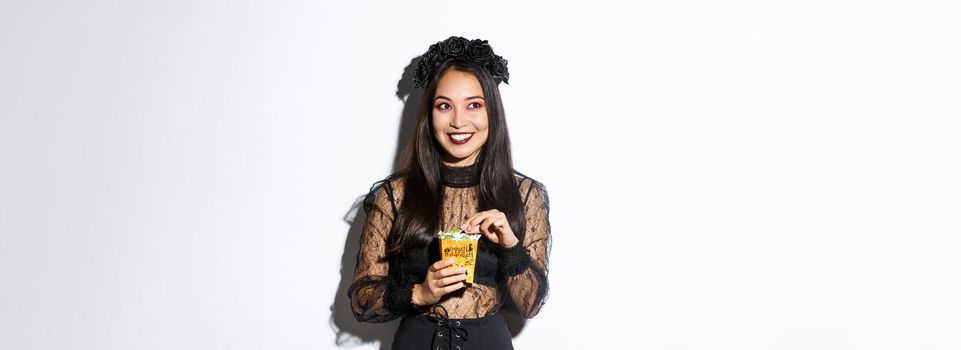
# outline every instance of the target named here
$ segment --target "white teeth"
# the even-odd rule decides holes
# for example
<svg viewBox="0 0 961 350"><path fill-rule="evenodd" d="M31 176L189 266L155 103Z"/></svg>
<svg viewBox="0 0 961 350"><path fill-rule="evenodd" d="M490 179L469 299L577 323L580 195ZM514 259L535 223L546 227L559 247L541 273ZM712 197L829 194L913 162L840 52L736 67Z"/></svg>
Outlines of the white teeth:
<svg viewBox="0 0 961 350"><path fill-rule="evenodd" d="M472 133L467 133L469 134L450 134L451 138L455 139L454 140L459 142L465 140L471 136L472 136Z"/></svg>

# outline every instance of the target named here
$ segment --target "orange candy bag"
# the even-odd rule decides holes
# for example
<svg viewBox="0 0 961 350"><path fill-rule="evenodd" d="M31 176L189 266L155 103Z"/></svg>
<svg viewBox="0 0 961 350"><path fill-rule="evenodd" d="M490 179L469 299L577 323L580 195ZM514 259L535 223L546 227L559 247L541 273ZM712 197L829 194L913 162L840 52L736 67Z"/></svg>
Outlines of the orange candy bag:
<svg viewBox="0 0 961 350"><path fill-rule="evenodd" d="M465 281L468 285L473 284L474 278L478 245L480 234L465 234L458 228L448 232L438 232L441 259L454 258L454 265L466 268L467 278Z"/></svg>

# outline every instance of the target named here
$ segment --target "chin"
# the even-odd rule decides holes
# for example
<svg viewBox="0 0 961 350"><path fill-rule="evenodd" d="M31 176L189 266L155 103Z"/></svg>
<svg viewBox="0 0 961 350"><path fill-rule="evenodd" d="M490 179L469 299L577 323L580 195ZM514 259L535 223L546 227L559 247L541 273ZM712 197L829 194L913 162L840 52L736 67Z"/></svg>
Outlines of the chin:
<svg viewBox="0 0 961 350"><path fill-rule="evenodd" d="M452 157L452 158L461 159L468 157L473 151L466 151L462 149L459 149L455 146L449 146L447 147L443 147L444 152Z"/></svg>
<svg viewBox="0 0 961 350"><path fill-rule="evenodd" d="M450 159L454 162L459 162L464 160L470 157L473 153L474 152L450 152L449 149L446 153L450 156Z"/></svg>
<svg viewBox="0 0 961 350"><path fill-rule="evenodd" d="M463 161L464 160L470 156L469 154L465 155L455 154L451 154L452 159L457 162Z"/></svg>

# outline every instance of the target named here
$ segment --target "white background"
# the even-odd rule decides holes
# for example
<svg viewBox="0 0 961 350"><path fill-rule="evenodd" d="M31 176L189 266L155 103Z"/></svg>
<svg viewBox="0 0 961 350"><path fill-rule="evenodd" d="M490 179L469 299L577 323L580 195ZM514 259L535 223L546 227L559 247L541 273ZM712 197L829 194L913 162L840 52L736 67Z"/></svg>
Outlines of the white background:
<svg viewBox="0 0 961 350"><path fill-rule="evenodd" d="M650 349L961 349L961 261L960 66L961 13L952 1L659 1L646 4L481 2L141 1L2 1L0 13L0 349L377 349L397 326L356 323L344 304L359 233L350 210L372 183L390 173L417 92L407 104L411 60L450 35L487 39L510 63L510 85L501 85L518 169L543 182L549 189L554 242L551 264L551 296L541 313L524 326L514 343L519 349L628 347Z"/></svg>

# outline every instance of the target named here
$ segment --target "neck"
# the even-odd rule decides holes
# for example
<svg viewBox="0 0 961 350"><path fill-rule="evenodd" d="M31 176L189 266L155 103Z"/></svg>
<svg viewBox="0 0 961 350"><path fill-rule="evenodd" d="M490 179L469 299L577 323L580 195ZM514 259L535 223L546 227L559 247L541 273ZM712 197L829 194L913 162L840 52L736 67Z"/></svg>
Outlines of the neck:
<svg viewBox="0 0 961 350"><path fill-rule="evenodd" d="M478 186L480 175L478 163L474 163L463 165L454 165L445 162L441 168L441 177L443 186L459 188Z"/></svg>
<svg viewBox="0 0 961 350"><path fill-rule="evenodd" d="M464 167L474 165L477 161L479 152L476 152L464 158L458 159L446 153L443 158L443 165L450 167Z"/></svg>

